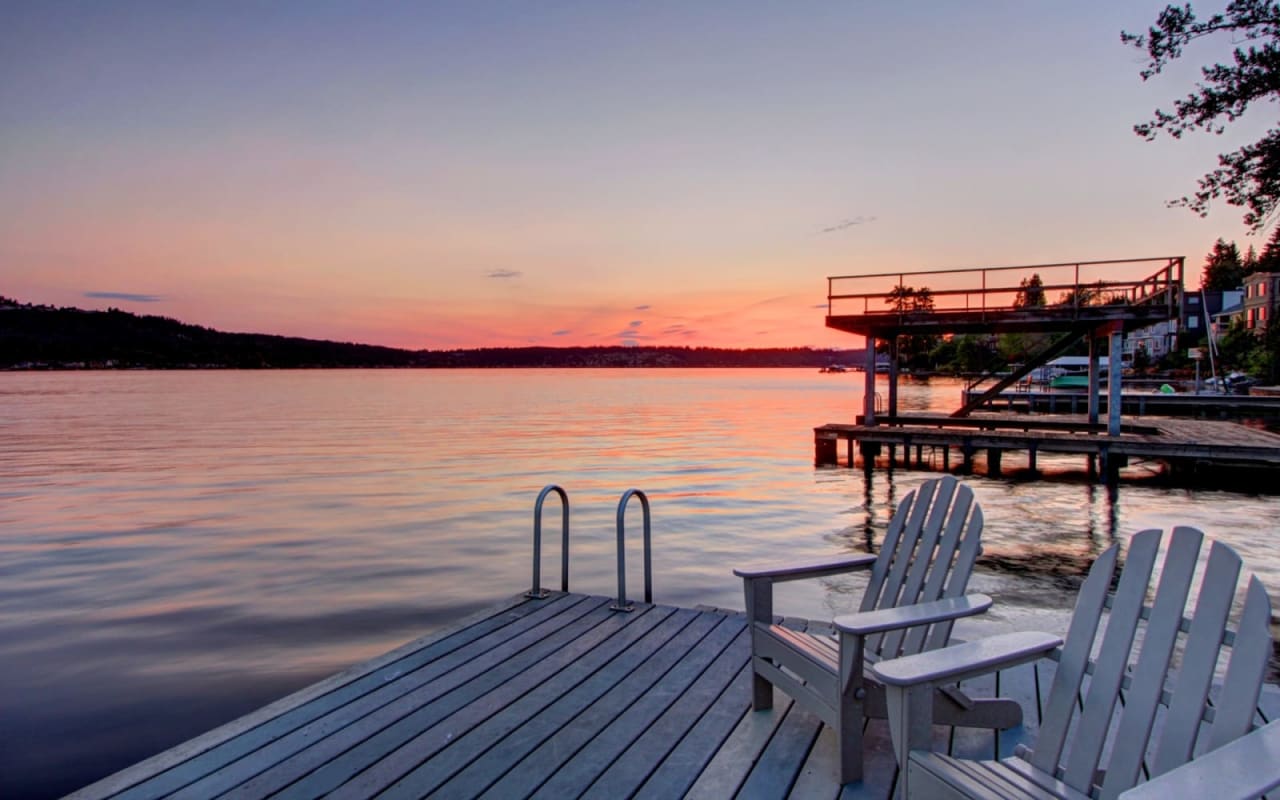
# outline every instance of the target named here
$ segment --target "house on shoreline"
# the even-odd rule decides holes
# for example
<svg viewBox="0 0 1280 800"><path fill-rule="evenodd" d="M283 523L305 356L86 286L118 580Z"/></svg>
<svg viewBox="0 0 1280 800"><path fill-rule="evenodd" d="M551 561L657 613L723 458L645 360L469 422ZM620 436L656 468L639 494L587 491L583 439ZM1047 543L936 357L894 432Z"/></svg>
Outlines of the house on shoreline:
<svg viewBox="0 0 1280 800"><path fill-rule="evenodd" d="M1243 292L1242 313L1245 327L1261 335L1266 331L1270 320L1274 319L1280 306L1280 272L1256 272L1244 277Z"/></svg>

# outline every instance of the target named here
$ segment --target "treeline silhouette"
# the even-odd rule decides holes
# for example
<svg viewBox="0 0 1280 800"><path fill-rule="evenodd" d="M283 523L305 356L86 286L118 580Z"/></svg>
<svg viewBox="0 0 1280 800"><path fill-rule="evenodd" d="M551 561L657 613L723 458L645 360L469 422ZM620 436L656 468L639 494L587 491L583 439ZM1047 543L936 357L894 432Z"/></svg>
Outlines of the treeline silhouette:
<svg viewBox="0 0 1280 800"><path fill-rule="evenodd" d="M215 368L263 369L268 368L416 367L428 368L743 367L820 367L836 362L861 363L862 351L800 348L737 349L698 347L636 346L484 348L457 350L412 350L354 343L250 333L228 333L159 316L139 315L115 309L96 311L24 304L0 296L0 369L139 368L164 369Z"/></svg>

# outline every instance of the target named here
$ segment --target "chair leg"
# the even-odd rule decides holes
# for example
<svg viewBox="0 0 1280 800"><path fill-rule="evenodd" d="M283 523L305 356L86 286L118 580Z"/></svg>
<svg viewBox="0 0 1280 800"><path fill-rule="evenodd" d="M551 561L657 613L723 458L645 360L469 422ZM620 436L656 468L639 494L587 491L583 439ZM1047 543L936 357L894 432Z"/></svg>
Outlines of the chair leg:
<svg viewBox="0 0 1280 800"><path fill-rule="evenodd" d="M905 800L911 796L909 758L912 749L929 749L932 729L933 688L929 683L906 687L886 686L886 697L888 709L888 718L895 756L899 771L895 797L899 800Z"/></svg>
<svg viewBox="0 0 1280 800"><path fill-rule="evenodd" d="M752 627L753 678L752 683L752 710L757 711L771 709L773 705L773 685L755 670L755 663L758 656L757 638L761 635L756 629L757 624L767 625L772 622L772 580L765 578L747 578L743 580L747 619Z"/></svg>
<svg viewBox="0 0 1280 800"><path fill-rule="evenodd" d="M753 711L767 710L773 708L773 687L770 682L758 674L753 672L752 689L752 707Z"/></svg>
<svg viewBox="0 0 1280 800"><path fill-rule="evenodd" d="M840 783L844 784L863 780L863 728L864 722L859 703L848 703L842 696L839 714L839 729L837 733L839 752Z"/></svg>
<svg viewBox="0 0 1280 800"><path fill-rule="evenodd" d="M864 703L866 692L864 687L863 666L864 638L841 632L840 641L840 666L838 707L837 711L840 772L840 782L843 784L863 780L863 753Z"/></svg>

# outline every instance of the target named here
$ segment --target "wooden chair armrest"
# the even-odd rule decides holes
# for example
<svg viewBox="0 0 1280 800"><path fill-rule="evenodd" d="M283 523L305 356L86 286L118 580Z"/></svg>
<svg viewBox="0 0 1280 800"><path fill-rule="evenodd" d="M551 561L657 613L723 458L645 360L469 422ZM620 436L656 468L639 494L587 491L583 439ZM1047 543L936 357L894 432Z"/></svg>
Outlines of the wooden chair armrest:
<svg viewBox="0 0 1280 800"><path fill-rule="evenodd" d="M1018 632L998 635L962 644L877 663L871 669L879 680L886 685L906 687L930 683L952 682L1014 666L1041 658L1063 643L1061 637L1041 632Z"/></svg>
<svg viewBox="0 0 1280 800"><path fill-rule="evenodd" d="M1280 786L1280 721L1275 721L1217 749L1199 756L1183 765L1120 794L1121 800L1165 800L1172 797L1211 797L1217 800L1231 800L1258 797Z"/></svg>
<svg viewBox="0 0 1280 800"><path fill-rule="evenodd" d="M753 565L734 569L734 575L746 579L768 578L775 582L828 576L870 567L878 557L872 553L819 561L781 565Z"/></svg>
<svg viewBox="0 0 1280 800"><path fill-rule="evenodd" d="M842 632L864 636L876 633L948 621L985 612L992 604L992 598L983 594L973 594L911 605L840 616L834 619L834 626Z"/></svg>

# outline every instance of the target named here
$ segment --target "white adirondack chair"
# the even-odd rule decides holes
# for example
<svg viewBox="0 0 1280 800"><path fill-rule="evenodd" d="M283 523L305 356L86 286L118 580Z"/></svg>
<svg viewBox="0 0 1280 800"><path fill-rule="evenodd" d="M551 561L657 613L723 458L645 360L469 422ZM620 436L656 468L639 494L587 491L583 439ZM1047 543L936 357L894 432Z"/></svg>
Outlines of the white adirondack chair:
<svg viewBox="0 0 1280 800"><path fill-rule="evenodd" d="M1251 729L1271 647L1269 599L1259 579L1251 577L1237 631L1231 631L1226 624L1241 571L1241 557L1223 543L1212 544L1190 615L1186 608L1204 536L1193 528L1177 527L1170 538L1152 603L1145 603L1162 538L1161 530L1143 531L1132 538L1115 594L1108 594L1119 555L1114 545L1097 559L1081 589L1065 641L1049 634L1011 633L876 665L873 672L887 685L891 731L899 767L898 796L910 798L961 797L1113 799L1136 786L1145 771L1151 779L1125 798L1226 797L1227 775L1204 784L1204 770L1225 763L1242 772L1237 786L1273 786L1280 781L1280 736L1271 728L1240 740ZM931 687L1053 654L1059 660L1033 751L1021 747L1014 756L1000 761L965 761L930 752ZM1211 699L1216 667L1230 649L1220 692ZM1271 758L1250 763L1249 754L1269 753ZM1218 751L1192 762L1194 752ZM1212 791L1191 790L1193 784Z"/></svg>
<svg viewBox="0 0 1280 800"><path fill-rule="evenodd" d="M1119 800L1168 800L1181 797L1226 800L1256 798L1280 788L1280 721L1274 721L1239 738L1121 794Z"/></svg>
<svg viewBox="0 0 1280 800"><path fill-rule="evenodd" d="M753 710L770 709L774 685L835 729L839 743L841 783L862 779L862 735L866 717L886 717L884 688L864 674L865 666L880 659L937 649L947 644L954 619L984 612L992 600L983 594L963 595L980 547L983 517L970 489L948 476L927 481L902 501L888 527L879 555L862 555L817 563L735 569L735 574L744 579L747 613L752 625ZM833 575L868 568L871 574L858 613L834 618L837 638L798 632L774 622L772 586L777 582ZM952 724L1004 729L1022 723L1021 708L1015 701L997 698L969 698L952 686L939 692L934 716Z"/></svg>

